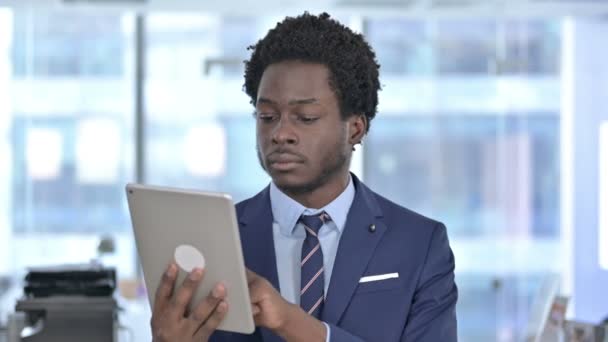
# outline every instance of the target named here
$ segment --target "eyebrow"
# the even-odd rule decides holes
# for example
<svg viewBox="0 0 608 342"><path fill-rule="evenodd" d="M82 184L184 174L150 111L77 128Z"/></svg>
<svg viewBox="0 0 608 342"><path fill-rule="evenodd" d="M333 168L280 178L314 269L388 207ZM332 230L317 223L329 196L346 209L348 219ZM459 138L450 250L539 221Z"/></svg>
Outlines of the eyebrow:
<svg viewBox="0 0 608 342"><path fill-rule="evenodd" d="M310 104L314 104L318 103L318 99L316 98L308 98L306 99L290 100L287 105L299 105ZM265 98L262 97L257 100L258 103L261 103L274 105L278 104L275 101Z"/></svg>

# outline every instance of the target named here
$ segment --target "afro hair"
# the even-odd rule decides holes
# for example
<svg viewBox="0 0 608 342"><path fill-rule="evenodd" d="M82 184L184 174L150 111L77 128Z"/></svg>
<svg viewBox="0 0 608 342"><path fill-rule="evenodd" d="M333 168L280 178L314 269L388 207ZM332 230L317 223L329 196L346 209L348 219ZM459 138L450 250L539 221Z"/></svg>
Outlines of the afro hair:
<svg viewBox="0 0 608 342"><path fill-rule="evenodd" d="M271 64L294 60L321 64L327 67L330 72L329 84L337 97L342 117L345 119L353 115L364 115L367 122L367 131L377 111L379 84L379 68L374 51L361 34L357 34L325 13L316 16L307 12L296 17L287 17L268 32L266 36L247 49L252 51L250 59L245 62L245 79L244 90L251 99L251 102L255 107L258 89L264 70Z"/></svg>

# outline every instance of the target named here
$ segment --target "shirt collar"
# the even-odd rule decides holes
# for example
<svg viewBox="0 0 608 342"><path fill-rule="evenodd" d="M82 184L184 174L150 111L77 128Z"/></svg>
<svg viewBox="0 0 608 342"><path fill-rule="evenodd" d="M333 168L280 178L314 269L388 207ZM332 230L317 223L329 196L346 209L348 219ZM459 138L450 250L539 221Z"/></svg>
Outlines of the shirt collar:
<svg viewBox="0 0 608 342"><path fill-rule="evenodd" d="M270 185L270 197L271 205L274 221L278 224L282 234L289 236L293 234L298 220L302 214L311 215L325 211L332 219L341 234L346 222L347 216L355 196L355 189L352 177L349 173L349 183L343 192L331 202L322 208L318 209L307 208L285 194L272 182Z"/></svg>

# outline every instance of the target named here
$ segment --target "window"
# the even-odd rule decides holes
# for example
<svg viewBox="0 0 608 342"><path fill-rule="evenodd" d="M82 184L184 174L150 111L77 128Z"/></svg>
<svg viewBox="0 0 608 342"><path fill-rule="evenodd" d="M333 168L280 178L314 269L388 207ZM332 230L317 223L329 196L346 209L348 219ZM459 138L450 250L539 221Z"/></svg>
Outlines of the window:
<svg viewBox="0 0 608 342"><path fill-rule="evenodd" d="M482 236L498 232L506 236L521 235L533 237L559 237L558 206L559 202L558 145L559 120L557 114L534 113L527 116L517 115L496 116L489 114L467 115L439 115L435 117L424 115L397 115L382 118L373 124L372 131L365 147L365 169L366 181L385 196L403 205L444 221L449 228L451 238Z"/></svg>
<svg viewBox="0 0 608 342"><path fill-rule="evenodd" d="M608 121L604 121L600 126L599 131L599 157L598 159L599 163L598 182L599 186L598 217L598 241L599 263L602 268L608 270L608 252L605 247L608 243Z"/></svg>
<svg viewBox="0 0 608 342"><path fill-rule="evenodd" d="M8 262L1 265L0 272L23 272L26 266L86 262L97 256L97 243L102 236L109 235L116 240L119 274L124 277L135 273L135 255L123 190L125 183L133 179L133 95L132 68L133 16L126 14L35 10L18 8L14 10L3 10L0 24L0 56L10 56L7 60L0 59L0 69L6 72L0 76L0 92L10 94L9 101L0 101L0 147L7 152L0 161L4 175L0 189L0 212L8 213L6 220L0 221L0 232L12 240L0 239L0 250L8 250Z"/></svg>
<svg viewBox="0 0 608 342"><path fill-rule="evenodd" d="M94 15L89 11L84 14L65 11L31 11L19 10L14 12L13 21L13 74L18 77L30 76L43 77L73 77L77 76L120 77L124 75L125 67L125 52L128 48L126 44L123 21L124 17L120 15L99 13Z"/></svg>
<svg viewBox="0 0 608 342"><path fill-rule="evenodd" d="M486 74L491 71L496 57L497 38L496 34L497 30L497 22L490 20L448 20L442 21L437 24L436 42L439 74Z"/></svg>
<svg viewBox="0 0 608 342"><path fill-rule="evenodd" d="M376 56L381 66L381 71L383 75L428 75L432 73L435 67L432 45L432 41L428 27L430 26L426 21L420 20L407 20L391 18L380 20L370 20L366 21L365 29L366 36L369 41L373 41L372 46L376 52Z"/></svg>
<svg viewBox="0 0 608 342"><path fill-rule="evenodd" d="M533 299L547 273L561 272L565 264L560 248L561 241L559 207L560 190L559 171L560 90L559 63L559 22L551 20L436 19L424 21L371 18L367 20L368 36L381 64L383 90L380 94L379 113L364 144L364 173L366 183L383 195L399 204L445 222L457 263L456 275L460 293L458 307L460 339L468 341L513 341L522 339Z"/></svg>
<svg viewBox="0 0 608 342"><path fill-rule="evenodd" d="M255 121L252 115L253 109L246 94L242 91L244 66L243 61L249 57L246 47L255 43L268 28L268 18L220 18L213 16L195 15L189 16L165 14L151 14L147 19L148 50L147 55L149 77L146 84L147 132L146 174L150 183L229 192L237 202L253 195L267 185L269 179L258 164L255 147Z"/></svg>

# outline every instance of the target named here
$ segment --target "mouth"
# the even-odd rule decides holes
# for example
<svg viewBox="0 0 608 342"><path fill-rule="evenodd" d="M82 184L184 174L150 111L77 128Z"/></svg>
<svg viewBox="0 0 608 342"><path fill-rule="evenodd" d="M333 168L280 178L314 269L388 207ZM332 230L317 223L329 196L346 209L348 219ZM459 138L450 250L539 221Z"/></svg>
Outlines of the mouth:
<svg viewBox="0 0 608 342"><path fill-rule="evenodd" d="M294 162L274 162L270 164L270 168L280 172L287 172L292 170L296 168L300 163Z"/></svg>
<svg viewBox="0 0 608 342"><path fill-rule="evenodd" d="M304 162L300 157L293 154L283 153L273 153L267 157L269 169L270 168L280 172L285 172L290 171L294 169Z"/></svg>

